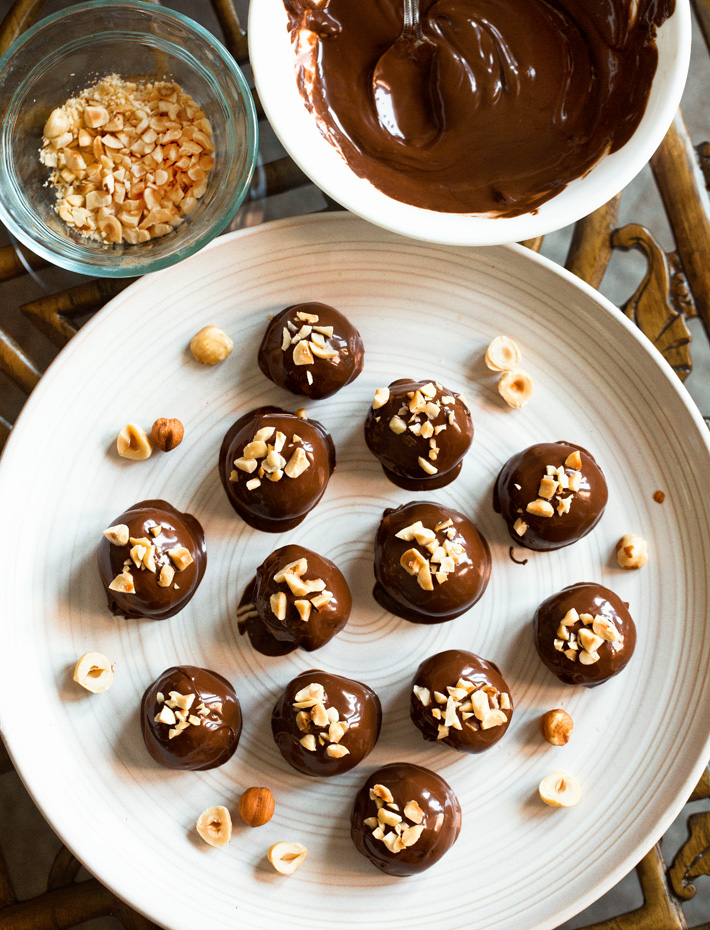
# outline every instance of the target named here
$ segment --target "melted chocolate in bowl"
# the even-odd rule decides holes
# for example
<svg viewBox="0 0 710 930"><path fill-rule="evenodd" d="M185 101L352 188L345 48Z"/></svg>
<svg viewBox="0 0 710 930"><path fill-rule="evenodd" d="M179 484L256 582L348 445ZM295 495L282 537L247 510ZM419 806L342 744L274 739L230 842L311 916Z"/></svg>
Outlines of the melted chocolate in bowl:
<svg viewBox="0 0 710 930"><path fill-rule="evenodd" d="M401 0L333 0L284 0L296 50L306 54L298 67L299 88L325 136L338 148L352 170L391 198L422 208L452 213L482 213L511 217L533 211L573 180L584 175L604 154L619 150L633 134L643 116L657 65L656 29L675 11L675 0L640 0L633 21L625 0L420 0L423 35L435 46L433 57L419 56L413 44L410 55L388 57L390 117L384 121L382 103L375 108L372 79L377 62L399 37L402 25ZM416 138L407 138L407 126L417 125Z"/></svg>

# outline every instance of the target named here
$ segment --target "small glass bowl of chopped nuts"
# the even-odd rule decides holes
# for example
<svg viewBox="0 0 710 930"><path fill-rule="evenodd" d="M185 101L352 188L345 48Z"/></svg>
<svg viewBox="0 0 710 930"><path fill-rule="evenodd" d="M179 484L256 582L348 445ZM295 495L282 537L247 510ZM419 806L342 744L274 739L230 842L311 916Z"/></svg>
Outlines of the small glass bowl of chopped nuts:
<svg viewBox="0 0 710 930"><path fill-rule="evenodd" d="M50 262L77 272L106 277L136 276L174 264L202 248L227 226L245 197L255 166L258 126L253 102L246 80L228 52L207 30L179 13L141 0L92 0L43 19L20 37L0 60L0 219L21 242Z"/></svg>

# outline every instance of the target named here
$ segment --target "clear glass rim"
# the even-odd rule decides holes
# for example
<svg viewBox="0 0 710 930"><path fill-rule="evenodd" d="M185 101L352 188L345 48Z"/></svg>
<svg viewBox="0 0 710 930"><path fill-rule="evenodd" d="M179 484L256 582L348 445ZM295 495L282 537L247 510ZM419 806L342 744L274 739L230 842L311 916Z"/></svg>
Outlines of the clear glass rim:
<svg viewBox="0 0 710 930"><path fill-rule="evenodd" d="M246 78L229 52L217 38L200 24L178 12L140 0L91 0L70 7L42 19L17 38L0 59L0 72L39 35L73 16L108 8L146 13L151 17L176 21L208 45L232 74L243 102L246 131L245 170L228 204L221 214L187 244L165 255L126 265L121 264L122 256L117 256L117 264L95 262L91 257L83 258L48 245L29 233L19 224L0 198L0 218L11 234L36 254L54 264L72 271L93 276L110 278L135 277L170 266L194 254L222 232L232 219L245 198L255 167L258 142L258 122L254 103ZM0 133L0 160L4 161L10 147L7 143L7 120ZM213 79L209 82L215 84L212 73L192 55L193 61L187 64ZM115 38L117 33L102 30L92 35L94 39L104 36ZM230 112L229 103L218 86L225 112ZM11 99L24 91L24 81L13 91ZM26 209L25 198L14 195L22 210ZM36 72L32 68L27 80ZM164 45L175 44L163 39Z"/></svg>

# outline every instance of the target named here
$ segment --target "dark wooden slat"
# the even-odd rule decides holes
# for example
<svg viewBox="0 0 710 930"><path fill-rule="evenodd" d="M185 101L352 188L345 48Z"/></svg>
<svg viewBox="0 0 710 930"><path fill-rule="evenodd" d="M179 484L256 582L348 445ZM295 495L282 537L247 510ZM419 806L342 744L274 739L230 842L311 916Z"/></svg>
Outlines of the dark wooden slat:
<svg viewBox="0 0 710 930"><path fill-rule="evenodd" d="M242 27L233 3L229 0L211 0L211 4L224 34L225 44L235 59L240 65L248 63L248 44L246 30Z"/></svg>
<svg viewBox="0 0 710 930"><path fill-rule="evenodd" d="M692 0L692 4L694 8L696 17L701 29L707 47L710 52L710 0Z"/></svg>
<svg viewBox="0 0 710 930"><path fill-rule="evenodd" d="M14 340L0 327L0 369L28 396L39 381L42 373Z"/></svg>
<svg viewBox="0 0 710 930"><path fill-rule="evenodd" d="M693 801L710 798L710 767L705 769L699 781L689 799L689 801Z"/></svg>
<svg viewBox="0 0 710 930"><path fill-rule="evenodd" d="M290 158L285 157L258 168L250 192L250 198L257 200L264 197L273 196L311 183L310 180Z"/></svg>
<svg viewBox="0 0 710 930"><path fill-rule="evenodd" d="M27 269L18 255L15 246L0 247L0 282L12 279L23 275L27 273ZM48 263L43 259L21 246L18 246L29 267L35 270L46 267Z"/></svg>
<svg viewBox="0 0 710 930"><path fill-rule="evenodd" d="M696 158L696 154L682 116L680 109L661 145L651 160L651 166L674 236L678 253L685 271L689 287L693 294L698 314L706 333L710 339L710 269L707 264L710 253L710 202Z"/></svg>
<svg viewBox="0 0 710 930"><path fill-rule="evenodd" d="M12 427L10 423L5 418L0 415L0 453L1 453L9 437ZM2 755L3 750L0 747L0 775L4 770L2 767L3 760Z"/></svg>
<svg viewBox="0 0 710 930"><path fill-rule="evenodd" d="M71 852L65 847L63 847L56 856L51 868L47 883L47 890L50 891L69 886L74 882L78 873L81 868L81 864Z"/></svg>
<svg viewBox="0 0 710 930"><path fill-rule="evenodd" d="M0 851L0 927L5 927L2 923L2 909L7 906L15 904L16 899L5 860L1 849Z"/></svg>
<svg viewBox="0 0 710 930"><path fill-rule="evenodd" d="M23 305L20 310L60 349L69 341L78 329L70 323L70 319L94 312L132 283L134 279L99 279L70 288L57 294L41 298Z"/></svg>
<svg viewBox="0 0 710 930"><path fill-rule="evenodd" d="M4 54L15 39L35 22L45 4L46 0L16 0L0 25L0 55Z"/></svg>
<svg viewBox="0 0 710 930"><path fill-rule="evenodd" d="M566 268L596 289L601 283L613 251L611 237L617 220L621 195L620 193L606 204L578 222L575 227L565 264Z"/></svg>
<svg viewBox="0 0 710 930"><path fill-rule="evenodd" d="M0 910L0 927L4 930L66 930L91 919L114 914L119 908L116 898L95 879L90 879L65 888L49 891L30 900L9 906Z"/></svg>

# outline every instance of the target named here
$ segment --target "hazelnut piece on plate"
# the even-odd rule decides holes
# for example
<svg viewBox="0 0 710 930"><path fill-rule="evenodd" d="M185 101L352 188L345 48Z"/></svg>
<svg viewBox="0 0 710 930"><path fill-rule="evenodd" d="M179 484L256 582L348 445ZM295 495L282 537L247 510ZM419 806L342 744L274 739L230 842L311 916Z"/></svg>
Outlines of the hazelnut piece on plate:
<svg viewBox="0 0 710 930"><path fill-rule="evenodd" d="M575 777L567 772L560 770L552 773L541 780L539 787L539 794L544 803L553 807L570 807L577 804L581 796L581 789L579 783Z"/></svg>
<svg viewBox="0 0 710 930"><path fill-rule="evenodd" d="M617 542L616 556L619 567L628 570L638 569L646 565L648 558L648 546L645 539L635 534L626 534Z"/></svg>
<svg viewBox="0 0 710 930"><path fill-rule="evenodd" d="M76 664L73 675L73 680L87 690L93 693L103 693L111 687L114 677L114 667L110 660L98 652L91 652L83 655Z"/></svg>
<svg viewBox="0 0 710 930"><path fill-rule="evenodd" d="M175 418L159 418L153 424L151 432L153 442L160 451L168 452L175 448L181 443L184 436L184 427L180 420Z"/></svg>
<svg viewBox="0 0 710 930"><path fill-rule="evenodd" d="M201 813L196 824L196 829L201 838L208 844L215 847L221 847L227 844L231 837L232 827L231 816L228 810L223 806L212 806Z"/></svg>
<svg viewBox="0 0 710 930"><path fill-rule="evenodd" d="M296 871L303 862L307 854L307 848L300 843L290 842L280 842L271 846L268 851L268 858L273 867L281 874L289 875Z"/></svg>
<svg viewBox="0 0 710 930"><path fill-rule="evenodd" d="M514 369L521 360L521 353L516 343L508 337L504 336L498 336L491 341L485 355L485 364L490 370L498 372L506 371Z"/></svg>
<svg viewBox="0 0 710 930"><path fill-rule="evenodd" d="M545 713L540 720L542 733L547 742L552 745L559 746L566 745L570 738L574 725L572 717L563 709L557 708Z"/></svg>
<svg viewBox="0 0 710 930"><path fill-rule="evenodd" d="M274 796L268 788L260 787L249 787L242 795L239 802L239 813L245 823L251 828L262 826L271 820L275 807Z"/></svg>

